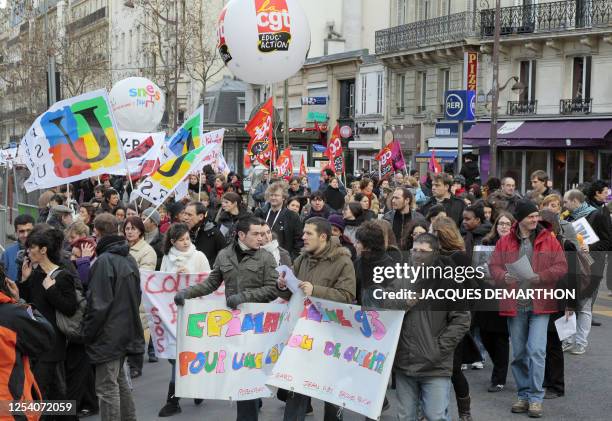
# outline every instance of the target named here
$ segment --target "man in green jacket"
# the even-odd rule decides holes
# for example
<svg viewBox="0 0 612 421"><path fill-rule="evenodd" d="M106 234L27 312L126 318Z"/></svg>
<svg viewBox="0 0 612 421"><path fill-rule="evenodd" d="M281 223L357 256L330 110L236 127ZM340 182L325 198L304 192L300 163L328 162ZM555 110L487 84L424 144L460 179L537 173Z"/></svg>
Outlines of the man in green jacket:
<svg viewBox="0 0 612 421"><path fill-rule="evenodd" d="M278 274L276 270L276 261L271 253L261 248L265 234L266 224L262 219L254 217L246 217L238 221L236 228L237 233L235 240L228 246L220 251L215 261L214 266L208 277L204 282L180 291L176 294L174 300L177 305L184 305L185 299L190 299L211 294L218 289L222 282L225 282L226 305L234 310L241 303L266 303L275 300L278 296L279 291L277 286ZM259 399L237 401L237 421L257 421L258 415Z"/></svg>
<svg viewBox="0 0 612 421"><path fill-rule="evenodd" d="M304 248L301 254L295 261L293 267L294 274L300 281L299 286L305 295L343 303L353 303L356 295L356 278L350 252L345 247L341 246L337 238L332 236L331 224L326 219L319 217L314 217L306 220L303 233ZM284 421L293 421L304 420L309 402L310 397L295 393L290 393L286 402ZM325 420L342 420L342 415L338 407L325 401ZM280 289L286 289L284 277L279 277L278 282Z"/></svg>

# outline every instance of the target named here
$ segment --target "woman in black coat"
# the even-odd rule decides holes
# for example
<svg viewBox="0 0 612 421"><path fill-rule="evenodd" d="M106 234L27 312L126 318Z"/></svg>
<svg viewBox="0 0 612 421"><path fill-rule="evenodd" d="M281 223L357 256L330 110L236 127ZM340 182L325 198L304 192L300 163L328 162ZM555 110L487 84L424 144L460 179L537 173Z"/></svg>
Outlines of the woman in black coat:
<svg viewBox="0 0 612 421"><path fill-rule="evenodd" d="M63 400L67 398L66 377L64 363L67 358L67 337L59 330L56 316L57 312L69 317L75 314L78 308L76 293L76 287L80 284L74 269L62 256L62 247L64 239L63 233L45 224L41 224L34 227L26 242L27 255L22 266L21 281L18 286L20 297L29 303L33 304L54 328L56 340L52 349L39 355L32 365L33 371L44 400Z"/></svg>
<svg viewBox="0 0 612 421"><path fill-rule="evenodd" d="M326 203L336 212L341 211L345 203L345 196L340 190L340 186L338 178L332 177L330 180L328 187L324 191L324 195Z"/></svg>

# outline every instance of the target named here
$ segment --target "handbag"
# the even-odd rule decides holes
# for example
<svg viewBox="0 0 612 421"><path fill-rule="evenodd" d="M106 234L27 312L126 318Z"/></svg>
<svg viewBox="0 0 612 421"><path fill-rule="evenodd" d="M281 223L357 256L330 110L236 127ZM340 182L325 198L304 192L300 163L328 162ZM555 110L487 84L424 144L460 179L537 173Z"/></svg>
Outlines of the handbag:
<svg viewBox="0 0 612 421"><path fill-rule="evenodd" d="M81 338L81 330L80 326L83 319L87 303L82 291L74 285L76 295L77 305L77 311L71 316L67 316L56 309L56 323L59 330L66 335L68 339L76 340ZM57 269L48 276L52 279L55 279L61 271L61 269Z"/></svg>

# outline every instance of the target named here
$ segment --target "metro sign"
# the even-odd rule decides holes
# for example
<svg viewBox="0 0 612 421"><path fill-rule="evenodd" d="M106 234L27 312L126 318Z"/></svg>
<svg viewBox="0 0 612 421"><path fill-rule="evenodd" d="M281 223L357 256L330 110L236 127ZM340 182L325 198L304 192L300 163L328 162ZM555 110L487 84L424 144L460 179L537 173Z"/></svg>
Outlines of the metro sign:
<svg viewBox="0 0 612 421"><path fill-rule="evenodd" d="M475 91L457 90L450 91L450 90L445 93L445 117L447 120L464 121L475 120Z"/></svg>

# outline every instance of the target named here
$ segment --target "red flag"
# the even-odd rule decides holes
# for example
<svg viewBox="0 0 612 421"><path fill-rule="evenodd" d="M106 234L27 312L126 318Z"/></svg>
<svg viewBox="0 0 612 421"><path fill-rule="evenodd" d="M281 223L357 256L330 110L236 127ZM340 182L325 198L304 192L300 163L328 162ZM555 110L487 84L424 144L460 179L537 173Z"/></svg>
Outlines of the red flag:
<svg viewBox="0 0 612 421"><path fill-rule="evenodd" d="M435 155L435 150L432 150L428 165L428 167L429 171L434 173L435 174L441 173L442 172L442 168L439 162L436 160Z"/></svg>
<svg viewBox="0 0 612 421"><path fill-rule="evenodd" d="M252 137L247 147L247 155L252 163L255 159L268 168L273 161L275 154L275 147L273 137L273 103L271 97L259 110L247 125L244 130ZM245 156L245 164L247 158Z"/></svg>
<svg viewBox="0 0 612 421"><path fill-rule="evenodd" d="M307 176L307 172L304 160L304 156L302 155L300 164L299 175L300 177Z"/></svg>
<svg viewBox="0 0 612 421"><path fill-rule="evenodd" d="M392 174L394 169L393 162L393 143L391 143L382 148L381 151L375 156L375 160L379 161L380 173L381 179L384 179Z"/></svg>
<svg viewBox="0 0 612 421"><path fill-rule="evenodd" d="M324 154L329 158L330 166L337 174L345 172L345 167L343 157L343 150L340 135L340 129L337 124L332 133L332 135Z"/></svg>
<svg viewBox="0 0 612 421"><path fill-rule="evenodd" d="M288 180L293 176L293 166L290 148L287 148L282 152L276 160L276 165L275 165L278 175Z"/></svg>

